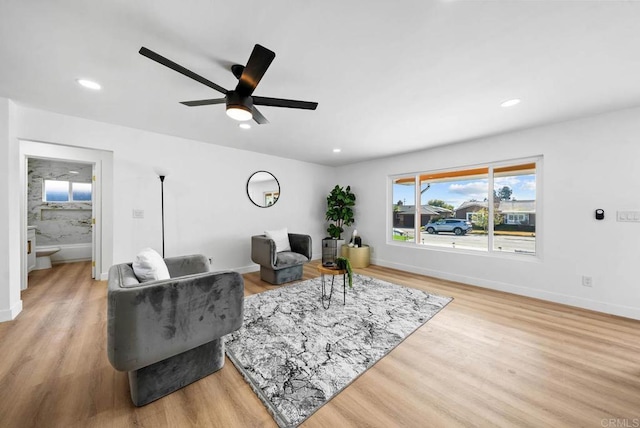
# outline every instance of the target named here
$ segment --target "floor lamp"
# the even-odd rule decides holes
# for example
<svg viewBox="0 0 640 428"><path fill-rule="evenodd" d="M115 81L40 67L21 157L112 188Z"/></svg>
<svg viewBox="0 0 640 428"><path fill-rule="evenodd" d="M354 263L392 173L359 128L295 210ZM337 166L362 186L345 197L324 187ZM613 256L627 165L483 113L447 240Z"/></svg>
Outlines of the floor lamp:
<svg viewBox="0 0 640 428"><path fill-rule="evenodd" d="M165 255L165 238L164 211L164 181L166 176L164 175L159 175L159 176L161 183L161 205L162 227L162 256L164 259Z"/></svg>

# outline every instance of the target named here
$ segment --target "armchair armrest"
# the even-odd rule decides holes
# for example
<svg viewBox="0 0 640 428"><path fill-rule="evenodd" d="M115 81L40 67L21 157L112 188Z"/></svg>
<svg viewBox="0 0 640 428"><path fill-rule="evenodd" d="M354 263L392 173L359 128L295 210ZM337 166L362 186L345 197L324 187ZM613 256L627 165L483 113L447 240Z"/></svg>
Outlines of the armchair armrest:
<svg viewBox="0 0 640 428"><path fill-rule="evenodd" d="M272 239L268 238L264 235L252 236L251 253L251 258L253 262L266 267L275 268L276 258L276 250L275 243Z"/></svg>
<svg viewBox="0 0 640 428"><path fill-rule="evenodd" d="M108 286L108 305L107 348L109 360L115 369L122 371L136 370L207 343L239 328L243 321L244 284L241 275L236 272L208 272L144 283L137 286L123 287L119 280L127 275L131 265L121 264L110 267Z"/></svg>
<svg viewBox="0 0 640 428"><path fill-rule="evenodd" d="M312 246L311 239L310 235L289 233L289 238L290 244L292 251L304 255L307 259L311 260L312 252Z"/></svg>

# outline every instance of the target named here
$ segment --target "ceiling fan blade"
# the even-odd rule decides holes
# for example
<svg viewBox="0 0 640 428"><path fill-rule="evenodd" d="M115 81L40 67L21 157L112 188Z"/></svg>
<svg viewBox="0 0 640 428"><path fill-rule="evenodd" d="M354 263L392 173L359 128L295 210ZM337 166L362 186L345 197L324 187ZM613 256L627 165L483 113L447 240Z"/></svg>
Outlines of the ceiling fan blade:
<svg viewBox="0 0 640 428"><path fill-rule="evenodd" d="M192 107L195 106L211 105L218 104L222 104L226 102L226 98L220 98L216 99L210 99L191 101L180 102L181 104Z"/></svg>
<svg viewBox="0 0 640 428"><path fill-rule="evenodd" d="M252 96L253 104L258 105L290 108L303 109L315 110L319 104L316 102L311 102L294 100L284 99L266 97Z"/></svg>
<svg viewBox="0 0 640 428"><path fill-rule="evenodd" d="M252 113L254 121L258 123L259 124L268 124L269 122L261 113L255 106L252 106Z"/></svg>
<svg viewBox="0 0 640 428"><path fill-rule="evenodd" d="M274 52L258 44L256 44L247 63L241 75L237 86L235 90L243 96L248 96L252 94L273 60L276 57Z"/></svg>
<svg viewBox="0 0 640 428"><path fill-rule="evenodd" d="M228 91L224 88L195 73L176 63L142 46L138 53L167 67L172 69L219 92L226 94Z"/></svg>

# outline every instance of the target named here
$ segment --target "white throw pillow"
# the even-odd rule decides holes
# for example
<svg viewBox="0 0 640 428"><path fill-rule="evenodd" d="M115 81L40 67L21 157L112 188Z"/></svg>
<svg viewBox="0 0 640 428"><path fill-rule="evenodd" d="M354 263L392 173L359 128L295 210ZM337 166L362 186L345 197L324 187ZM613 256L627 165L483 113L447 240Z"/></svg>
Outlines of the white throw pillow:
<svg viewBox="0 0 640 428"><path fill-rule="evenodd" d="M141 283L151 281L169 279L170 277L167 267L161 255L151 248L144 248L136 257L132 266L135 275Z"/></svg>
<svg viewBox="0 0 640 428"><path fill-rule="evenodd" d="M265 233L266 236L274 241L276 246L276 252L291 251L288 234L287 228L276 230L266 230Z"/></svg>

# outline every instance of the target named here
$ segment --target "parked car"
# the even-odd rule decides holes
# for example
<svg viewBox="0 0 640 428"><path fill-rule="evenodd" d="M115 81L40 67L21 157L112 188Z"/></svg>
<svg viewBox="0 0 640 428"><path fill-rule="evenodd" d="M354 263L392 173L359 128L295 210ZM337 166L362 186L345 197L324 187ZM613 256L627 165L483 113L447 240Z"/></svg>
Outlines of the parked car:
<svg viewBox="0 0 640 428"><path fill-rule="evenodd" d="M451 232L457 235L463 235L472 229L472 224L469 222L462 219L442 219L425 225L425 229L428 233L432 234L442 232Z"/></svg>

